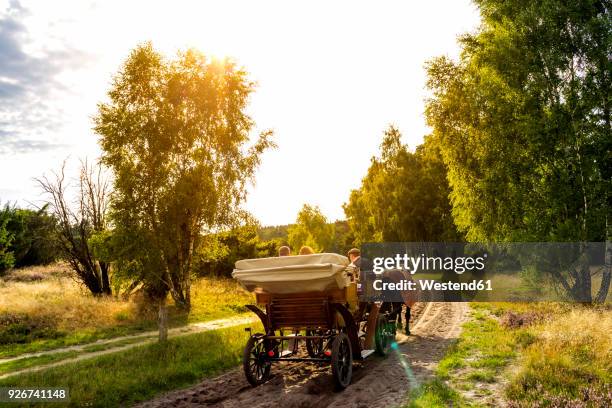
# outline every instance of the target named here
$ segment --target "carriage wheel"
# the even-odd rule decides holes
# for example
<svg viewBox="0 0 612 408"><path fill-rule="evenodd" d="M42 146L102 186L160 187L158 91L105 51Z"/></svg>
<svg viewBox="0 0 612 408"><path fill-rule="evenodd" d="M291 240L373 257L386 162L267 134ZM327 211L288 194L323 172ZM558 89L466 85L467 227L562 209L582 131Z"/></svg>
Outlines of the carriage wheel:
<svg viewBox="0 0 612 408"><path fill-rule="evenodd" d="M244 350L243 355L243 367L247 381L254 387L264 383L270 376L271 363L267 358L267 348L264 339L256 335L250 337Z"/></svg>
<svg viewBox="0 0 612 408"><path fill-rule="evenodd" d="M331 365L335 384L338 390L344 389L350 384L352 375L352 348L348 336L344 333L339 333L334 339L332 344Z"/></svg>
<svg viewBox="0 0 612 408"><path fill-rule="evenodd" d="M379 315L375 335L375 349L377 353L382 356L386 355L390 346L394 339L395 335L395 329L393 325L389 323L386 317L382 315Z"/></svg>
<svg viewBox="0 0 612 408"><path fill-rule="evenodd" d="M318 339L306 339L306 346L309 357L315 358L319 357L323 354L324 350L325 343L323 338ZM321 330L307 330L306 332L306 336L321 335L325 333Z"/></svg>

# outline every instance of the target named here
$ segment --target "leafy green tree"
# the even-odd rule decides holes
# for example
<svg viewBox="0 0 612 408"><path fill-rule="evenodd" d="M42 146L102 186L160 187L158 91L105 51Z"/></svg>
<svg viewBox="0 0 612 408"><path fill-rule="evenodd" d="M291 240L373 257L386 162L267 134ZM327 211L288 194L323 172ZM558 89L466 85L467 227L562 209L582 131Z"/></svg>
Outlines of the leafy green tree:
<svg viewBox="0 0 612 408"><path fill-rule="evenodd" d="M26 229L26 247L17 261L17 266L40 265L44 265L57 261L61 256L61 252L57 244L57 218L50 213L48 205L44 205L43 207L37 210L24 209L20 210L24 213Z"/></svg>
<svg viewBox="0 0 612 408"><path fill-rule="evenodd" d="M255 258L276 256L281 243L277 240L262 241L258 235L258 225L251 223L225 231L203 237L196 251L194 263L194 269L195 273L201 276L220 276L229 277L234 268L235 262L241 259L251 259Z"/></svg>
<svg viewBox="0 0 612 408"><path fill-rule="evenodd" d="M121 249L135 258L151 291L162 301L169 292L178 306L188 310L190 306L190 291L193 256L200 236L234 224L237 212L246 195L246 183L252 178L263 151L273 145L270 132L264 132L250 148L246 146L255 123L244 111L255 85L247 79L247 73L228 60L210 60L193 49L181 53L173 60L166 59L148 43L134 49L113 81L108 102L99 104L94 126L103 152L102 161L114 171L114 194L112 198L112 215L117 239L126 244Z"/></svg>
<svg viewBox="0 0 612 408"><path fill-rule="evenodd" d="M7 226L11 219L10 208L7 203L0 211L0 275L4 273L7 270L13 267L15 261L13 252L10 250L14 237L14 236Z"/></svg>
<svg viewBox="0 0 612 408"><path fill-rule="evenodd" d="M334 224L328 224L327 218L321 212L318 206L312 206L305 204L298 213L296 223L288 228L288 242L294 253L298 252L300 247L305 245L312 247L315 252L331 251L334 241Z"/></svg>
<svg viewBox="0 0 612 408"><path fill-rule="evenodd" d="M446 178L446 168L442 162L438 148L430 137L426 137L425 141L413 154L401 142L401 134L395 127L389 127L383 138L380 157L374 157L360 188L352 191L348 202L343 206L355 239L355 244L383 241L447 241L454 242L462 240L452 220L448 195L450 191Z"/></svg>
<svg viewBox="0 0 612 408"><path fill-rule="evenodd" d="M15 259L15 266L20 267L32 265L41 265L50 263L59 258L59 249L56 244L57 240L57 236L55 232L57 222L56 218L47 212L48 204L37 210L25 209L14 207L9 209L10 220L7 225L7 229L12 232L13 238L10 248L14 255Z"/></svg>
<svg viewBox="0 0 612 408"><path fill-rule="evenodd" d="M59 250L56 244L57 238L55 232L57 222L55 218L47 212L48 205L38 210L24 209L6 204L0 212L0 258L2 258L0 269L5 270L13 266L18 267L47 264L52 262L59 258Z"/></svg>
<svg viewBox="0 0 612 408"><path fill-rule="evenodd" d="M610 118L612 26L610 22L610 2L594 0L563 1L553 0L539 2L523 1L477 0L483 22L477 33L463 36L460 41L463 50L460 60L455 62L443 57L435 59L428 64L428 86L433 94L426 107L427 118L444 158L452 191L451 197L455 222L471 241L609 241L612 132ZM591 276L587 268L558 277L559 282L572 296L583 299L591 297ZM608 290L611 273L608 259L608 267L596 299L603 302Z"/></svg>
<svg viewBox="0 0 612 408"><path fill-rule="evenodd" d="M334 237L332 246L329 250L329 252L333 252L341 254L346 254L353 246L354 237L347 220L337 220L332 224L334 232Z"/></svg>

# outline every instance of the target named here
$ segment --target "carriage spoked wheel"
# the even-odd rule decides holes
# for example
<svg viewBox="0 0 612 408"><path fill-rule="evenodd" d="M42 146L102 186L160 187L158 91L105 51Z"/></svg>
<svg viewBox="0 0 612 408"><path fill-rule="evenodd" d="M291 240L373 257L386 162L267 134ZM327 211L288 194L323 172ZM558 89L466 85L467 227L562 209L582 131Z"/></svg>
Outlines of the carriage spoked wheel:
<svg viewBox="0 0 612 408"><path fill-rule="evenodd" d="M336 387L340 390L345 388L350 384L352 375L352 361L353 363L352 348L348 336L344 333L339 333L334 339L332 344L331 365L333 376Z"/></svg>
<svg viewBox="0 0 612 408"><path fill-rule="evenodd" d="M317 358L323 355L325 344L325 340L322 338L318 339L306 339L306 348L309 356L313 358ZM323 335L325 331L319 330L307 330L306 333L307 336Z"/></svg>
<svg viewBox="0 0 612 408"><path fill-rule="evenodd" d="M271 348L266 346L266 341L257 335L253 335L249 339L243 353L243 368L248 382L253 386L257 386L267 381L270 375L271 363L268 359L267 353Z"/></svg>
<svg viewBox="0 0 612 408"><path fill-rule="evenodd" d="M393 324L388 322L388 319L383 315L379 315L378 317L375 335L375 349L377 354L381 356L385 356L388 352L389 348L394 340L395 338L395 328Z"/></svg>

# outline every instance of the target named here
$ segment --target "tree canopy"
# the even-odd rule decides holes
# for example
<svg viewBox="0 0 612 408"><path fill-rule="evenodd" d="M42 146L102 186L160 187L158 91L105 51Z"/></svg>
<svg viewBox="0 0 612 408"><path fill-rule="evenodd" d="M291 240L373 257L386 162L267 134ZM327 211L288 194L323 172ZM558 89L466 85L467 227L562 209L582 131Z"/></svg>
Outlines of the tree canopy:
<svg viewBox="0 0 612 408"><path fill-rule="evenodd" d="M363 179L360 188L352 191L348 202L343 207L355 238L355 244L383 241L444 241L455 242L461 240L451 217L450 204L448 196L450 191L446 177L446 169L441 159L438 148L428 136L413 154L401 141L401 133L391 125L384 133L379 157L373 157L367 174Z"/></svg>
<svg viewBox="0 0 612 408"><path fill-rule="evenodd" d="M482 18L480 30L461 38L462 53L458 62L444 57L436 58L428 64L428 85L432 93L426 107L426 116L448 169L454 220L470 241L609 241L610 205L610 189L612 181L612 131L610 123L612 28L609 2L593 0L563 1L520 1L478 0ZM581 299L591 298L591 278L587 267L557 277L569 293ZM610 280L610 269L608 265L597 299L604 299Z"/></svg>
<svg viewBox="0 0 612 408"><path fill-rule="evenodd" d="M445 57L436 58L428 64L428 84L433 94L427 103L426 114L449 170L449 179L452 189L453 214L457 224L470 240L525 240L564 241L571 240L605 240L605 225L610 209L609 193L612 174L610 117L612 28L608 2L585 0L573 2L551 1L538 2L481 0L476 2L481 10L482 24L478 32L463 36L460 41L463 50L460 60L455 62Z"/></svg>
<svg viewBox="0 0 612 408"><path fill-rule="evenodd" d="M160 297L169 291L177 304L186 308L190 306L190 277L194 250L200 235L235 223L237 212L246 194L246 184L252 178L262 152L273 145L270 132L262 132L255 143L248 145L254 122L245 112L249 96L254 88L245 71L229 60L212 60L192 49L179 53L175 59L167 59L147 43L134 49L114 79L107 102L99 104L95 127L102 149L102 160L115 174L111 211L116 233L125 245L121 249L135 258Z"/></svg>
<svg viewBox="0 0 612 408"><path fill-rule="evenodd" d="M326 217L322 214L318 206L304 205L297 215L296 223L288 227L288 241L294 253L298 252L301 246L309 246L316 252L330 251L334 243L335 229L333 224L329 224Z"/></svg>

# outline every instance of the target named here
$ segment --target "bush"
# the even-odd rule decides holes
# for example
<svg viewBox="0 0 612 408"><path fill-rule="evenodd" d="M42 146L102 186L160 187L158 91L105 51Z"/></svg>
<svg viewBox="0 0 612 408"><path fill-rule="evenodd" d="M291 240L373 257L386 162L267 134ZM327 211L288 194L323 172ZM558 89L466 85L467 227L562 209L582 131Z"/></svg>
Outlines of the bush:
<svg viewBox="0 0 612 408"><path fill-rule="evenodd" d="M34 265L45 265L56 261L59 257L59 250L55 233L56 219L47 213L47 206L39 210L22 209L6 204L0 212L0 274L13 266L20 267Z"/></svg>
<svg viewBox="0 0 612 408"><path fill-rule="evenodd" d="M10 247L14 237L12 233L8 230L7 226L10 219L10 217L7 206L2 210L0 210L0 276L2 276L5 271L13 267L15 259L13 254L10 249Z"/></svg>

